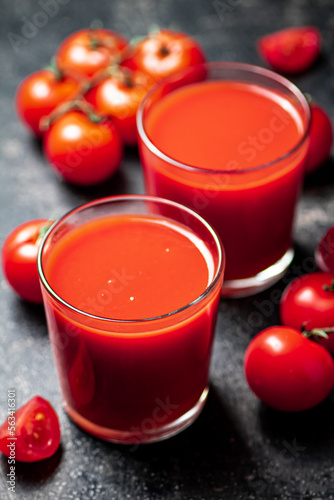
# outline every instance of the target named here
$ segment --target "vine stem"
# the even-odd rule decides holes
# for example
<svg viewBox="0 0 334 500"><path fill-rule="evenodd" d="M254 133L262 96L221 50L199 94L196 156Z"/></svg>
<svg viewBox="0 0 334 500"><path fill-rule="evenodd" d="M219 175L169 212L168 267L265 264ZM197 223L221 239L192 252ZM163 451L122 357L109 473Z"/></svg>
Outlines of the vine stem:
<svg viewBox="0 0 334 500"><path fill-rule="evenodd" d="M334 327L315 328L311 330L306 330L306 325L302 325L302 334L307 338L318 337L328 339L328 334L330 333L334 333Z"/></svg>

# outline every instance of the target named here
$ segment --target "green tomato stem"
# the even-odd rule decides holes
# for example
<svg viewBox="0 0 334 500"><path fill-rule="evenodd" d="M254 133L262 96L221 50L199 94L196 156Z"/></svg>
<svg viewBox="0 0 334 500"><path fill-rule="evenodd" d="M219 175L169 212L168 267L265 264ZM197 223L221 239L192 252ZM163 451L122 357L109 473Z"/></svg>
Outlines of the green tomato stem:
<svg viewBox="0 0 334 500"><path fill-rule="evenodd" d="M327 339L329 338L328 334L330 333L334 333L334 327L315 328L311 330L306 330L305 325L303 325L302 328L302 333L305 337L310 339L315 338L323 338Z"/></svg>

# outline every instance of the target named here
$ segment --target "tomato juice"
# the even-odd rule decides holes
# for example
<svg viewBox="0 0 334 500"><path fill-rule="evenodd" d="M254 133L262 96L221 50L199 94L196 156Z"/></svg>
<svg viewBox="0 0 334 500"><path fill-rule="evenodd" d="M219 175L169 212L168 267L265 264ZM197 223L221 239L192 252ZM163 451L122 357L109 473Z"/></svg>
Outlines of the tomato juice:
<svg viewBox="0 0 334 500"><path fill-rule="evenodd" d="M151 91L143 102L137 118L141 159L148 194L171 199L190 207L202 215L215 229L222 239L226 253L225 286L249 283L262 272L269 269L290 252L294 213L303 175L307 144L309 112L307 104L300 92L289 82L269 71L242 64L225 63L205 66L207 71L192 69L194 80L188 77L162 82Z"/></svg>
<svg viewBox="0 0 334 500"><path fill-rule="evenodd" d="M107 214L108 202L112 208L128 197L120 197L89 204L58 223L46 240L40 254L40 273L50 336L54 352L66 410L73 419L87 431L105 439L118 442L141 442L157 440L179 431L196 417L205 402L212 343L221 288L222 272L221 252L218 241L211 229L191 212L187 211L187 225L171 217L172 211L184 212L183 207L161 201L147 197L143 213L117 211ZM99 216L93 217L95 206L104 208ZM129 197L128 204L138 202L137 197ZM196 232L191 228L192 220L196 220Z"/></svg>

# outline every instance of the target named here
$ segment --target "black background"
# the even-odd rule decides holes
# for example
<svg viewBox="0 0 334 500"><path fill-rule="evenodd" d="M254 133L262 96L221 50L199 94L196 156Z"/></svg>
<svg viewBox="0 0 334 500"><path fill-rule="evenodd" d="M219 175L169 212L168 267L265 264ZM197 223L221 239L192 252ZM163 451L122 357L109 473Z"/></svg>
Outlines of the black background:
<svg viewBox="0 0 334 500"><path fill-rule="evenodd" d="M9 495L6 484L7 458L0 458L0 498L35 499L173 499L177 500L204 499L334 499L334 431L334 393L317 408L298 414L285 414L271 410L260 403L248 388L243 375L243 356L250 339L262 328L279 323L277 298L289 280L298 275L314 269L313 252L318 239L334 221L334 165L331 159L315 174L306 179L297 215L295 233L296 258L286 277L271 289L252 298L221 301L211 372L211 392L205 408L199 419L186 431L167 441L138 448L105 443L84 433L69 420L63 410L42 308L30 306L17 299L2 278L0 292L0 418L4 421L7 411L7 389L15 388L18 406L37 393L50 400L59 413L62 429L62 444L55 456L41 463L16 465L16 494ZM303 92L311 93L334 119L333 74L334 3L330 0L304 0L282 1L251 0L189 1L177 0L161 2L150 0L52 0L56 6L43 25L38 14L47 3L24 0L1 0L0 89L0 199L0 241L18 224L33 218L58 217L71 208L98 197L122 193L144 193L142 175L137 150L128 151L119 173L99 188L83 189L69 186L57 178L46 162L39 144L33 140L18 120L14 107L15 90L22 79L48 62L63 38L75 30L88 27L93 20L103 20L104 26L130 37L144 34L151 24L182 30L193 36L202 44L209 60L233 60L264 65L256 50L256 40L261 35L291 25L315 24L323 34L323 54L311 70L292 79ZM13 49L10 33L21 36L21 43Z"/></svg>

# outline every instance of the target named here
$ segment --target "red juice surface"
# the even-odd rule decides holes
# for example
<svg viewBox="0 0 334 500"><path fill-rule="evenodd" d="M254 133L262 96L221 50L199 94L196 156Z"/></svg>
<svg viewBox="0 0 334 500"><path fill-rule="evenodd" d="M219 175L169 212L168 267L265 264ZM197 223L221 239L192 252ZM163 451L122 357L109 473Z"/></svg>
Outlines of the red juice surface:
<svg viewBox="0 0 334 500"><path fill-rule="evenodd" d="M289 101L271 91L249 84L215 81L191 85L181 88L165 97L151 110L146 122L146 131L149 138L161 151L175 160L190 166L216 170L226 170L237 168L247 169L270 162L290 151L298 142L303 132L302 124L295 109ZM257 171L256 177L261 179L262 174Z"/></svg>
<svg viewBox="0 0 334 500"><path fill-rule="evenodd" d="M160 151L172 159L196 169L188 169L172 165L156 155L142 142L140 146L147 192L177 201L196 210L214 227L222 239L226 254L226 279L239 279L251 277L278 261L290 247L294 210L301 183L306 146L287 156L298 144L305 133L303 122L294 104L283 94L258 85L240 82L222 81L207 81L182 87L162 97L144 115L144 128L149 139ZM263 168L255 168L278 160L286 155L286 159Z"/></svg>
<svg viewBox="0 0 334 500"><path fill-rule="evenodd" d="M220 291L219 285L202 305L197 305L191 315L178 313L175 318L169 317L155 320L149 325L144 321L126 323L86 318L68 310L45 293L48 324L66 407L70 415L89 432L105 437L104 429L143 434L149 428L167 425L181 416L196 404L207 385L209 364ZM185 226L154 216L121 215L100 218L71 229L61 237L43 263L45 277L55 293L69 304L93 315L116 320L130 320L154 317L172 312L186 306L204 292L216 271L211 251L199 237Z"/></svg>
<svg viewBox="0 0 334 500"><path fill-rule="evenodd" d="M151 318L170 313L184 307L203 293L212 277L213 265L210 253L203 242L193 233L184 227L163 220L134 216L113 216L84 224L67 234L55 249L47 264L45 274L54 291L71 305L88 313L107 318L126 320Z"/></svg>

